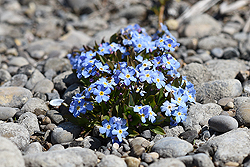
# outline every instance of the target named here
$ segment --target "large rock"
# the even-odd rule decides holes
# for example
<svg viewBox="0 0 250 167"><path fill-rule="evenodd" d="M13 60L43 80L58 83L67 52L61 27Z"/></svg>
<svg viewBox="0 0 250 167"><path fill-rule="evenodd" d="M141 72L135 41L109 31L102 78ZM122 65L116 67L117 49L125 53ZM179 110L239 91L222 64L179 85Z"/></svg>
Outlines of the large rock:
<svg viewBox="0 0 250 167"><path fill-rule="evenodd" d="M246 128L239 128L230 131L221 135L215 137L207 141L202 147L198 148L197 152L205 152L209 149L214 151L214 153L211 152L213 158L215 162L222 161L223 163L230 162L236 162L241 164L245 158L249 155L250 151L250 130Z"/></svg>
<svg viewBox="0 0 250 167"><path fill-rule="evenodd" d="M21 108L31 97L32 99L32 93L27 89L20 87L0 87L0 106L6 107Z"/></svg>
<svg viewBox="0 0 250 167"><path fill-rule="evenodd" d="M167 158L165 159L160 159L160 160L153 163L148 166L151 167L164 167L162 166L167 167L185 167L185 164L178 159L176 158Z"/></svg>
<svg viewBox="0 0 250 167"><path fill-rule="evenodd" d="M97 162L97 157L93 151L89 149L77 147L72 147L74 148L70 148L63 150L49 151L40 153L32 154L28 154L24 156L25 164L25 166L35 167L36 166L50 167L53 166L60 167L71 166L88 167L92 167L96 166Z"/></svg>
<svg viewBox="0 0 250 167"><path fill-rule="evenodd" d="M184 32L184 36L188 37L192 37L201 38L207 36L216 35L220 33L222 28L221 24L218 22L213 18L207 14L201 14L203 15L198 15L192 18L191 19L187 25L185 27Z"/></svg>
<svg viewBox="0 0 250 167"><path fill-rule="evenodd" d="M202 83L198 85L195 87L196 91L196 101L202 103L212 103L216 102L220 99L227 97L231 97L233 98L241 95L242 91L242 86L240 81L236 79L226 79L224 80L218 80Z"/></svg>
<svg viewBox="0 0 250 167"><path fill-rule="evenodd" d="M17 145L17 146L20 150L24 150L25 148L29 143L30 139L30 135L27 129L23 126L16 123L3 123L1 124L0 125L0 136L7 138Z"/></svg>
<svg viewBox="0 0 250 167"><path fill-rule="evenodd" d="M0 136L0 158L1 166L5 167L9 166L10 167L23 167L25 166L24 159L23 159L21 151L19 150L15 144L6 138Z"/></svg>
<svg viewBox="0 0 250 167"><path fill-rule="evenodd" d="M236 113L235 117L238 121L240 125L244 125L249 126L250 124L250 98L248 97L238 97L234 99L234 101Z"/></svg>
<svg viewBox="0 0 250 167"><path fill-rule="evenodd" d="M153 152L157 152L160 156L161 157L165 158L168 157L177 157L184 156L188 153L192 151L193 151L193 145L188 142L184 140L182 140L176 137L166 137L162 139L161 139L155 143L152 149Z"/></svg>
<svg viewBox="0 0 250 167"><path fill-rule="evenodd" d="M17 110L13 108L9 107L0 107L0 120L4 120L4 121L8 119L9 118L11 118L16 114Z"/></svg>

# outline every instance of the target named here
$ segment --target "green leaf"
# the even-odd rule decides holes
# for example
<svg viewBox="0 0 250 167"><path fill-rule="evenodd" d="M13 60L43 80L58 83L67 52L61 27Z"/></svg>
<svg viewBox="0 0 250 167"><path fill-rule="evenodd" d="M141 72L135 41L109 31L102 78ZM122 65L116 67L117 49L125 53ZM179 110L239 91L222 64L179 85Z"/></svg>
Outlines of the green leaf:
<svg viewBox="0 0 250 167"><path fill-rule="evenodd" d="M114 70L114 64L112 62L108 61L105 63L107 63L112 71Z"/></svg>
<svg viewBox="0 0 250 167"><path fill-rule="evenodd" d="M134 99L132 95L132 94L129 93L129 106L135 106Z"/></svg>
<svg viewBox="0 0 250 167"><path fill-rule="evenodd" d="M158 99L158 103L157 101L158 105L161 100L163 96L163 92L164 88L161 88L159 92Z"/></svg>
<svg viewBox="0 0 250 167"><path fill-rule="evenodd" d="M136 131L132 129L128 129L129 137L134 137L139 135L140 134Z"/></svg>
<svg viewBox="0 0 250 167"><path fill-rule="evenodd" d="M155 126L157 127L151 129L151 131L157 134L164 135L166 134L163 129L159 126Z"/></svg>

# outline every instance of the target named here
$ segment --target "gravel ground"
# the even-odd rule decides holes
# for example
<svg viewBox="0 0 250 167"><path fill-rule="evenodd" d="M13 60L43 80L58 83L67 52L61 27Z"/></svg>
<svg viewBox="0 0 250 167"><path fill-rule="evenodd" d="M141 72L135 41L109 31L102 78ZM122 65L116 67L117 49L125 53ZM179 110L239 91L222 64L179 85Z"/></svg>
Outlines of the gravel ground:
<svg viewBox="0 0 250 167"><path fill-rule="evenodd" d="M93 133L86 137L81 136L81 128L68 121L64 116L69 112L63 107L57 107L50 104L51 100L62 99L68 103L73 95L79 92L79 81L71 70L71 65L66 55L76 48L81 48L83 44L93 46L95 41L99 44L102 39L107 40L114 33L128 25L136 23L145 28L148 32L153 34L158 28L158 18L151 9L157 3L152 0L94 0L90 1L84 0L0 0L0 162L0 166L22 167L81 166L135 167L186 166L206 167L221 166L250 166L250 100L250 82L249 77L250 61L250 4L248 0L234 1L230 0L214 1L210 7L207 3L206 10L201 7L197 7L198 1L173 1L168 4L165 12L166 24L181 45L173 55L181 64L179 72L195 85L196 92L196 104L191 105L187 119L183 124L175 127L164 126L165 135L155 135L149 130L145 130L138 137L124 139L121 145L113 144L109 141L103 139L97 134L98 128L94 129ZM196 11L190 17L186 17L192 11Z"/></svg>

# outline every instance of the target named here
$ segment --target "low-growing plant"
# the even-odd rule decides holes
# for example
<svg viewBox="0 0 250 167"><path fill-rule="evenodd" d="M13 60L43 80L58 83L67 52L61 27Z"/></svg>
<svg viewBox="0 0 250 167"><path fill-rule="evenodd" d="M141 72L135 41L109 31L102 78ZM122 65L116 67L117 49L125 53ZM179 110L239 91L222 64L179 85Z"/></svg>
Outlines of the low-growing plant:
<svg viewBox="0 0 250 167"><path fill-rule="evenodd" d="M99 130L103 137L111 137L112 141L120 143L127 135L132 136L136 136L143 130L148 129L157 134L164 134L162 127L166 125L170 125L174 126L181 122L185 121L188 109L188 103L195 102L195 90L193 84L187 81L185 77L181 76L177 70L181 65L171 54L179 44L169 31L165 25L161 24L161 31L157 31L152 37L146 33L145 29L136 24L123 29L111 36L109 42L102 41L100 45L95 44L93 48L85 46L79 51L75 51L68 55L74 71L79 79L84 85L81 89L81 93L75 95L70 103L69 110L76 119L77 123L81 125L84 129L83 133L88 133L97 125L101 126Z"/></svg>

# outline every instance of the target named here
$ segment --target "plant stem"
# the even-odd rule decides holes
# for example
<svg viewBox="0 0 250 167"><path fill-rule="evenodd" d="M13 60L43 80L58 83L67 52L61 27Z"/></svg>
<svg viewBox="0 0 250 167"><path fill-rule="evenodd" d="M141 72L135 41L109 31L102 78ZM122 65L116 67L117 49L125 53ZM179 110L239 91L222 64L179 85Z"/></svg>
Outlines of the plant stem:
<svg viewBox="0 0 250 167"><path fill-rule="evenodd" d="M160 23L163 23L163 19L165 7L164 3L163 5L162 3L160 7L159 18L159 23L158 21L159 26L158 24L159 30L161 30L161 26Z"/></svg>

